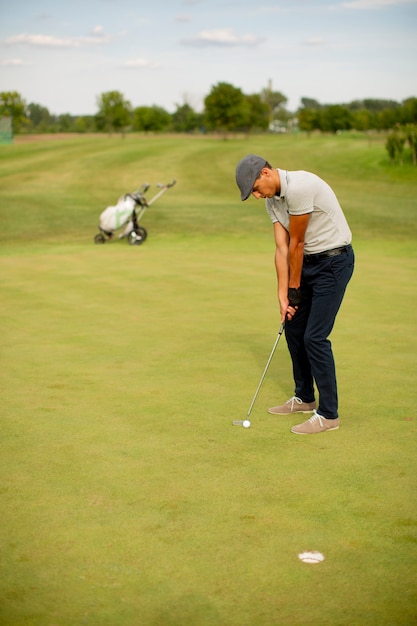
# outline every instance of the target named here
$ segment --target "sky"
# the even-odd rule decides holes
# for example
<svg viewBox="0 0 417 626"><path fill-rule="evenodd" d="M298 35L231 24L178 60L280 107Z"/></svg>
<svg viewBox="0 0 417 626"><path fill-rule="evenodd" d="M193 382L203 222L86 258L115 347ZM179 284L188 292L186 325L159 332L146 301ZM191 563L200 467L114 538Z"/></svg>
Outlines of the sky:
<svg viewBox="0 0 417 626"><path fill-rule="evenodd" d="M98 112L97 98L104 92L118 90L133 107L158 105L171 113L185 102L200 112L213 86L225 81L247 94L258 93L269 86L287 97L287 109L294 112L301 104L301 98L312 98L323 104L345 103L366 98L388 99L400 102L409 97L417 97L417 0L208 0L70 0L0 0L0 91L17 91L27 103L41 104L53 114L92 115Z"/></svg>

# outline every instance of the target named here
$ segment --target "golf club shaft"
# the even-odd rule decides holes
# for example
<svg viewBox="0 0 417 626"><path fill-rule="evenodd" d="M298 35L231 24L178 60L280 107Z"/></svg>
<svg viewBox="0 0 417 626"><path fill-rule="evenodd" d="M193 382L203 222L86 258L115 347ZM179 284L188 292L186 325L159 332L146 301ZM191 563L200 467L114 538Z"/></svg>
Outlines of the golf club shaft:
<svg viewBox="0 0 417 626"><path fill-rule="evenodd" d="M246 417L249 417L251 413L254 404L259 392L273 356L281 336L284 330L285 325L286 324L282 323L273 347L258 386L253 398Z"/></svg>

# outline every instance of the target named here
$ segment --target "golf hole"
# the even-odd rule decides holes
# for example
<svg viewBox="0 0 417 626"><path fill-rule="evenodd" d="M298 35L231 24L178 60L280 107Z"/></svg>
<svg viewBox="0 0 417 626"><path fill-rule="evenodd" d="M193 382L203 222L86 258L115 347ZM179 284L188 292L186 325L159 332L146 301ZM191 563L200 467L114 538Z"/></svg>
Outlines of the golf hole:
<svg viewBox="0 0 417 626"><path fill-rule="evenodd" d="M323 554L317 551L304 551L298 555L299 558L302 562L312 564L316 564L322 562L325 558Z"/></svg>

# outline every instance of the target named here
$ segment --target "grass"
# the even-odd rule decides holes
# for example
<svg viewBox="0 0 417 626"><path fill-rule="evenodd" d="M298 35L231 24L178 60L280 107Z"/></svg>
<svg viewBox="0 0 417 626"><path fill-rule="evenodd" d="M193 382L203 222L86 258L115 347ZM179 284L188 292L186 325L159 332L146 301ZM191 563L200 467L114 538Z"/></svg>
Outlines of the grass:
<svg viewBox="0 0 417 626"><path fill-rule="evenodd" d="M407 625L415 622L417 611L417 512L415 470L416 422L412 391L416 383L415 292L416 171L410 167L390 168L381 142L355 137L300 137L235 138L226 142L208 138L148 137L81 138L18 144L0 150L0 203L3 225L0 250L1 322L2 441L0 559L0 624L7 626L138 626ZM353 228L357 265L332 337L338 368L342 428L317 438L294 437L288 430L298 420L269 416L265 408L292 395L290 363L285 344L281 341L252 413L251 429L232 427L231 420L244 418L278 330L271 229L261 203L240 203L233 179L234 163L248 151L261 152L285 167L311 169L328 179L339 194ZM143 217L150 236L143 246L133 247L122 241L95 247L93 239L100 210L146 180L152 183L178 181ZM304 549L320 549L327 559L318 566L304 565L296 556Z"/></svg>

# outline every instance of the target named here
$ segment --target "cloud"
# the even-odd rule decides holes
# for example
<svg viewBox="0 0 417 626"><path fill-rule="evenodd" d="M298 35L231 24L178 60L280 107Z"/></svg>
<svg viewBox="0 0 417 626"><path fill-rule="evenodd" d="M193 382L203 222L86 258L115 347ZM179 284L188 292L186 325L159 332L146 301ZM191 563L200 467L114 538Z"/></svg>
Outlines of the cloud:
<svg viewBox="0 0 417 626"><path fill-rule="evenodd" d="M62 38L49 35L37 34L30 34L24 33L12 36L4 39L4 43L9 46L16 45L27 45L35 47L64 48L80 48L91 45L106 44L110 42L112 37L105 35L101 26L96 26L93 30L90 36L84 37L66 37Z"/></svg>
<svg viewBox="0 0 417 626"><path fill-rule="evenodd" d="M182 44L196 47L215 46L231 47L242 46L255 46L262 42L265 39L259 38L252 34L248 34L241 36L236 35L232 29L216 29L208 31L202 31L195 37L181 40Z"/></svg>
<svg viewBox="0 0 417 626"><path fill-rule="evenodd" d="M178 15L175 17L175 21L179 22L186 23L191 21L191 17L186 15Z"/></svg>
<svg viewBox="0 0 417 626"><path fill-rule="evenodd" d="M29 64L20 59L14 58L12 59L8 59L0 60L0 65L3 66L8 66L17 67L27 65Z"/></svg>
<svg viewBox="0 0 417 626"><path fill-rule="evenodd" d="M385 7L394 6L396 7L400 5L409 4L416 4L416 0L351 0L341 3L342 8L353 9L366 10L375 9L379 9Z"/></svg>

